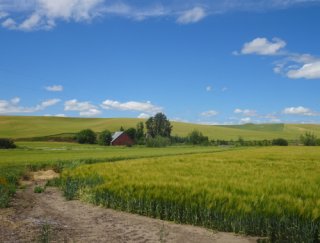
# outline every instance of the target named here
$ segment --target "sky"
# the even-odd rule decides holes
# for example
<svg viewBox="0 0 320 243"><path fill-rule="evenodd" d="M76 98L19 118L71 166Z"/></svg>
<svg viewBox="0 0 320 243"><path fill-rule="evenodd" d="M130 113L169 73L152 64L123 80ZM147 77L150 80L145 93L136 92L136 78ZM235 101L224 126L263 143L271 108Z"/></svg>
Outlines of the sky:
<svg viewBox="0 0 320 243"><path fill-rule="evenodd" d="M320 0L141 0L0 0L0 115L52 116L71 117L132 117L147 118L159 112L165 113L170 120L206 124L283 123L320 123L320 28Z"/></svg>

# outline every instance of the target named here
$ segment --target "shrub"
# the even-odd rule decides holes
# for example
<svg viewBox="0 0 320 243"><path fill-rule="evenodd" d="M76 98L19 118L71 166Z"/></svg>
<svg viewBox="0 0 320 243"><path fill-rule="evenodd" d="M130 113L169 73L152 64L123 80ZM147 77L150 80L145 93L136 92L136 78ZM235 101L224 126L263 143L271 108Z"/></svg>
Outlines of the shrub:
<svg viewBox="0 0 320 243"><path fill-rule="evenodd" d="M77 143L84 144L92 144L96 143L96 134L90 129L86 129L84 130L83 130L76 134L76 140L79 142Z"/></svg>
<svg viewBox="0 0 320 243"><path fill-rule="evenodd" d="M302 143L306 146L316 146L317 144L317 139L316 135L310 132L307 132L303 135L301 135L300 139Z"/></svg>
<svg viewBox="0 0 320 243"><path fill-rule="evenodd" d="M106 146L109 146L112 140L112 134L109 130L106 130L102 131L99 135L98 140L98 144Z"/></svg>
<svg viewBox="0 0 320 243"><path fill-rule="evenodd" d="M147 138L146 141L146 146L149 147L165 147L169 145L170 145L170 139L166 137L157 136L153 138L151 137Z"/></svg>
<svg viewBox="0 0 320 243"><path fill-rule="evenodd" d="M9 149L16 148L16 146L12 140L10 139L4 138L0 138L0 149Z"/></svg>
<svg viewBox="0 0 320 243"><path fill-rule="evenodd" d="M282 138L277 138L279 139L275 139L272 141L272 145L275 146L288 146L288 142L287 140Z"/></svg>
<svg viewBox="0 0 320 243"><path fill-rule="evenodd" d="M45 187L37 186L34 188L34 193L41 193L45 191Z"/></svg>
<svg viewBox="0 0 320 243"><path fill-rule="evenodd" d="M188 136L189 143L190 143L194 145L204 144L208 144L208 140L209 141L207 136L205 136L200 132L196 130L192 131Z"/></svg>

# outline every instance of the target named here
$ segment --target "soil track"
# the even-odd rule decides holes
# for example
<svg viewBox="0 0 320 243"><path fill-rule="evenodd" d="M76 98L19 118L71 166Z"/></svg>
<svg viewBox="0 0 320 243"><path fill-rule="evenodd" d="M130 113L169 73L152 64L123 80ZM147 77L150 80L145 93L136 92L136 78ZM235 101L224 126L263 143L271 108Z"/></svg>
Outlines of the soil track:
<svg viewBox="0 0 320 243"><path fill-rule="evenodd" d="M0 209L0 242L45 242L49 237L49 242L126 242L212 242L243 243L256 242L256 238L240 236L229 233L214 232L203 228L185 225L180 225L164 221L103 208L84 203L76 200L72 201L66 201L62 196L61 192L56 188L47 188L45 192L38 194L33 192L33 188L37 185L43 185L47 179L57 176L53 171L47 171L45 172L38 172L33 175L33 180L24 183L26 189L20 189L12 201L10 207L6 209Z"/></svg>

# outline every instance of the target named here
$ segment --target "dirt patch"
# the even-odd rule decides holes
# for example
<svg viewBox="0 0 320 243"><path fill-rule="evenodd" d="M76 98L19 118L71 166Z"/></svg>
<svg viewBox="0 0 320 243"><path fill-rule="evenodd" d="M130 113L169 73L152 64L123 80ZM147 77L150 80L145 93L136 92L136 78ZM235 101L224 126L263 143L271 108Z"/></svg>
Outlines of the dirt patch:
<svg viewBox="0 0 320 243"><path fill-rule="evenodd" d="M84 203L76 200L72 201L66 201L63 197L61 192L56 188L47 188L45 192L38 194L33 192L34 187L45 180L56 177L56 173L52 171L41 171L33 174L33 179L32 183L25 183L26 188L19 190L11 203L11 207L6 209L0 209L0 242L34 242L48 238L50 242L218 242L239 243L256 242L256 238L240 236L229 233L214 232L203 228L186 225L180 225L160 220L103 208Z"/></svg>
<svg viewBox="0 0 320 243"><path fill-rule="evenodd" d="M40 170L42 171L32 172L31 175L33 180L36 181L47 181L52 179L60 177L59 176L59 174L52 170L45 170L47 171Z"/></svg>

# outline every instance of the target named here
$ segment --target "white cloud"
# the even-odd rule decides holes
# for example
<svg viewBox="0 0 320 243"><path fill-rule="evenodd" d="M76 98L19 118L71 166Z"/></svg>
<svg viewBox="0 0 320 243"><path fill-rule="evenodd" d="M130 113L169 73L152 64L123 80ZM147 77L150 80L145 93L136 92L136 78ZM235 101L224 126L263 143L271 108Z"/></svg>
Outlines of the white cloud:
<svg viewBox="0 0 320 243"><path fill-rule="evenodd" d="M80 102L76 99L72 99L74 100L69 100L64 103L64 110L67 111L79 111L79 115L82 116L88 116L86 117L95 116L101 114L101 111L94 105L87 101L83 102Z"/></svg>
<svg viewBox="0 0 320 243"><path fill-rule="evenodd" d="M138 8L131 6L127 4L117 2L117 3L112 4L104 7L102 12L105 14L109 14L119 16L125 17L127 18L136 20L141 21L151 17L157 17L166 16L170 15L170 14L169 10L165 9L162 5L158 5L150 7L144 8Z"/></svg>
<svg viewBox="0 0 320 243"><path fill-rule="evenodd" d="M308 108L306 108L302 106L297 106L299 107L291 107L285 108L282 112L283 114L290 115L294 115L311 116L315 116L320 115L320 113L315 112Z"/></svg>
<svg viewBox="0 0 320 243"><path fill-rule="evenodd" d="M16 27L16 22L11 18L9 18L7 19L1 23L2 27L9 29L15 29Z"/></svg>
<svg viewBox="0 0 320 243"><path fill-rule="evenodd" d="M63 86L61 85L54 85L52 86L48 86L44 88L48 91L57 92L63 91Z"/></svg>
<svg viewBox="0 0 320 243"><path fill-rule="evenodd" d="M47 107L52 106L60 102L62 100L58 99L51 99L44 101L39 105L40 109L43 109Z"/></svg>
<svg viewBox="0 0 320 243"><path fill-rule="evenodd" d="M43 116L50 117L66 117L66 115L64 114L56 114L54 115L50 114L46 114Z"/></svg>
<svg viewBox="0 0 320 243"><path fill-rule="evenodd" d="M52 99L46 100L42 102L34 107L24 107L19 105L20 101L20 97L16 97L10 100L0 100L0 114L20 113L31 113L43 110L50 106L52 106L60 102L60 100L58 99Z"/></svg>
<svg viewBox="0 0 320 243"><path fill-rule="evenodd" d="M7 8L13 12L24 12L23 16L28 14L25 13L29 13L28 17L18 24L14 19L8 19L1 25L6 28L13 29L28 31L42 29L50 29L55 26L55 22L58 20L73 21L77 22L84 21L89 21L93 18L100 15L101 5L105 0L37 0L33 0L26 3L20 3L17 1L13 1L7 4Z"/></svg>
<svg viewBox="0 0 320 243"><path fill-rule="evenodd" d="M207 86L206 89L207 93L208 92L212 91L212 86Z"/></svg>
<svg viewBox="0 0 320 243"><path fill-rule="evenodd" d="M254 116L257 116L257 112L255 110L245 109L240 109L238 108L234 110L235 115L236 114L240 114L244 116L252 116L250 117Z"/></svg>
<svg viewBox="0 0 320 243"><path fill-rule="evenodd" d="M248 123L252 122L252 119L250 117L246 117L241 119L240 118L240 123Z"/></svg>
<svg viewBox="0 0 320 243"><path fill-rule="evenodd" d="M202 112L201 115L201 116L210 117L218 115L218 112L213 110L209 110L209 111Z"/></svg>
<svg viewBox="0 0 320 243"><path fill-rule="evenodd" d="M151 117L151 115L144 113L140 113L142 114L139 114L137 118L143 119L147 119L147 118Z"/></svg>
<svg viewBox="0 0 320 243"><path fill-rule="evenodd" d="M271 42L266 38L262 38L258 37L251 41L252 42L245 43L241 51L241 54L248 54L267 55L273 55L278 54L280 50L284 48L286 46L286 42L278 38L273 38Z"/></svg>
<svg viewBox="0 0 320 243"><path fill-rule="evenodd" d="M319 0L256 0L248 0L244 1L234 0L220 0L216 1L200 0L188 0L166 1L151 0L147 1L111 0L0 0L0 19L10 16L15 16L8 20L5 20L5 24L1 24L5 28L27 31L38 30L47 30L55 27L57 23L61 21L70 22L89 22L98 17L111 16L119 16L135 20L143 20L149 18L160 17L172 19L175 18L177 23L186 24L198 22L208 15L220 14L237 11L252 11L254 12L288 8L292 6L304 6L308 4L319 4Z"/></svg>
<svg viewBox="0 0 320 243"><path fill-rule="evenodd" d="M223 92L227 91L229 89L226 87L224 87L220 90Z"/></svg>
<svg viewBox="0 0 320 243"><path fill-rule="evenodd" d="M93 109L86 110L84 111L80 111L80 116L84 116L89 117L96 116L102 113L101 112L101 111L97 109L93 108Z"/></svg>
<svg viewBox="0 0 320 243"><path fill-rule="evenodd" d="M10 100L12 104L16 105L20 102L20 98L19 97L15 97Z"/></svg>
<svg viewBox="0 0 320 243"><path fill-rule="evenodd" d="M1 11L0 12L0 19L7 17L9 14L5 12Z"/></svg>
<svg viewBox="0 0 320 243"><path fill-rule="evenodd" d="M295 79L303 78L308 79L320 79L320 61L316 61L318 62L313 62L305 64L300 68L296 69L289 70L286 75L290 78Z"/></svg>
<svg viewBox="0 0 320 243"><path fill-rule="evenodd" d="M85 101L87 102L80 102L76 99L72 99L74 100L70 100L66 101L64 105L65 105L64 110L67 111L84 111L96 108L97 107L91 104L92 103Z"/></svg>
<svg viewBox="0 0 320 243"><path fill-rule="evenodd" d="M299 54L286 51L280 51L286 46L286 42L278 38L274 38L273 41L269 41L265 38L257 38L250 42L245 43L241 51L241 54L247 54L270 55L281 55L283 59L276 61L273 69L274 73L283 75L291 79L298 79L302 78L307 79L320 79L320 58L313 56L309 54ZM238 52L234 52L234 54L238 55Z"/></svg>
<svg viewBox="0 0 320 243"><path fill-rule="evenodd" d="M177 22L181 24L186 24L199 22L201 20L206 17L206 13L204 9L200 7L195 7L191 9L186 11L182 12L180 16L178 17Z"/></svg>
<svg viewBox="0 0 320 243"><path fill-rule="evenodd" d="M163 110L163 108L158 106L153 105L150 101L146 102L142 102L132 101L122 103L118 101L109 100L105 100L101 105L102 108L108 110L113 110L132 111L137 111L146 113L151 114L153 114L164 111Z"/></svg>

